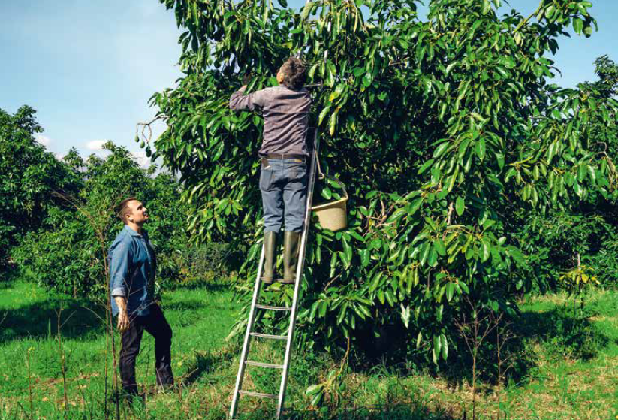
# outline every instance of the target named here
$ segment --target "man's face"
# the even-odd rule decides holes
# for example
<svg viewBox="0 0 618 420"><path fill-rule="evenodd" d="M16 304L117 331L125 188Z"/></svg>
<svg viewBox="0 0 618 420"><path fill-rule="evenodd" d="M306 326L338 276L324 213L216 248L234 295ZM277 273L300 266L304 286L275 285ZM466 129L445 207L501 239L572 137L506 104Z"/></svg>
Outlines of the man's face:
<svg viewBox="0 0 618 420"><path fill-rule="evenodd" d="M149 219L149 216L146 208L143 203L137 200L133 200L129 202L128 201L127 206L129 210L127 217L129 221L139 225L142 224Z"/></svg>

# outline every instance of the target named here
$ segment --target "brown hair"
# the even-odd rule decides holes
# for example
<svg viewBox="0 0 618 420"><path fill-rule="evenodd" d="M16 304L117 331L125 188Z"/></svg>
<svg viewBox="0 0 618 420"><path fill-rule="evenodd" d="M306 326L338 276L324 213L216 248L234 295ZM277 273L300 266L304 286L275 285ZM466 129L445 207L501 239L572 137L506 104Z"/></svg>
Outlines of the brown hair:
<svg viewBox="0 0 618 420"><path fill-rule="evenodd" d="M126 216L129 214L129 210L128 203L131 201L137 201L138 199L134 197L129 197L120 202L117 207L117 216L122 220L125 225L127 224Z"/></svg>
<svg viewBox="0 0 618 420"><path fill-rule="evenodd" d="M306 67L304 62L300 59L296 57L291 57L281 66L280 71L282 71L283 77L282 84L289 88L294 89L298 89L302 88L306 80Z"/></svg>

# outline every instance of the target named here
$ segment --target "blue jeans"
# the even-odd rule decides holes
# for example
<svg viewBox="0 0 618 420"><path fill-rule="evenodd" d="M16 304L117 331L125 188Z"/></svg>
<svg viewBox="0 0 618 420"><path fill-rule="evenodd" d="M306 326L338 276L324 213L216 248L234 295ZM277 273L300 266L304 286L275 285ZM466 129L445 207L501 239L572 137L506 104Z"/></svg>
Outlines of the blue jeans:
<svg viewBox="0 0 618 420"><path fill-rule="evenodd" d="M263 159L260 178L260 187L264 211L264 223L265 231L280 231L285 219L285 231L300 232L303 227L305 214L307 191L307 173L306 162L301 159Z"/></svg>

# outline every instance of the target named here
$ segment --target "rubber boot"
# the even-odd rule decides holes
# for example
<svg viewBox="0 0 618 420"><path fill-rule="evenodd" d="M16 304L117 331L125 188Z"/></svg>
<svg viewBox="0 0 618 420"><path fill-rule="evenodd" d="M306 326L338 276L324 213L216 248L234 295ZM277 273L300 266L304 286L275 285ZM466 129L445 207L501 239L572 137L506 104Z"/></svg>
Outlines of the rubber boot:
<svg viewBox="0 0 618 420"><path fill-rule="evenodd" d="M286 231L284 234L284 277L281 282L284 284L293 284L295 283L299 251L299 245L301 234L300 232L290 232Z"/></svg>
<svg viewBox="0 0 618 420"><path fill-rule="evenodd" d="M267 285L273 283L274 273L275 255L275 251L277 239L277 232L273 231L266 231L264 234L264 265L263 269L262 282Z"/></svg>

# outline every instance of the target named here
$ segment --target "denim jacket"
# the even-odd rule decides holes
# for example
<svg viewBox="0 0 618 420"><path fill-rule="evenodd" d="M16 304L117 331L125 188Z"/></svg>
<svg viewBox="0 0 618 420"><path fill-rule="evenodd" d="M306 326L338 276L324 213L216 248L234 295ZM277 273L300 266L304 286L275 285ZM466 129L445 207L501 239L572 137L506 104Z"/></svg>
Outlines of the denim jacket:
<svg viewBox="0 0 618 420"><path fill-rule="evenodd" d="M112 310L114 315L118 315L119 309L113 296L123 296L127 298L127 307L129 316L145 316L149 314L149 306L153 302L156 265L156 259L153 247L149 240L148 235L143 229L141 235L127 225L117 236L109 249L108 256L110 260L110 286Z"/></svg>

